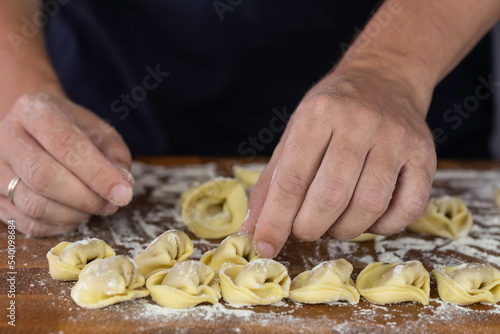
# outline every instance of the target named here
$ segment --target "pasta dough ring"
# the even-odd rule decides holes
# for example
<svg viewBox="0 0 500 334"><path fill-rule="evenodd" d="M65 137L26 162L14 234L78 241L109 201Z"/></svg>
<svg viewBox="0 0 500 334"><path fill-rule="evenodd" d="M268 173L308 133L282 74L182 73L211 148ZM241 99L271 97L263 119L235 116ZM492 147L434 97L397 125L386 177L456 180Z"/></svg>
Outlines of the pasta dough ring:
<svg viewBox="0 0 500 334"><path fill-rule="evenodd" d="M295 301L305 303L326 303L340 301L346 301L352 304L358 303L360 296L350 276L353 269L352 265L344 259L327 261L322 262L311 270L302 273L292 280L290 288L289 298Z"/></svg>
<svg viewBox="0 0 500 334"><path fill-rule="evenodd" d="M181 198L181 213L184 224L198 237L211 239L222 238L237 232L243 223L248 211L248 202L244 187L237 180L226 178L219 178L205 183L197 187L189 189Z"/></svg>
<svg viewBox="0 0 500 334"><path fill-rule="evenodd" d="M78 241L73 243L67 242L61 242L54 247L47 253L47 257L49 265L49 272L54 279L61 280L77 280L82 269L90 262L96 259L101 259L110 257L116 255L115 251L105 242L96 238Z"/></svg>
<svg viewBox="0 0 500 334"><path fill-rule="evenodd" d="M221 296L219 285L215 279L215 274L214 270L198 261L189 260L184 262L178 263L169 269L159 271L151 275L147 280L146 285L151 294L152 298L159 304L166 307L180 309L192 307L201 303L207 302L213 304L217 304Z"/></svg>
<svg viewBox="0 0 500 334"><path fill-rule="evenodd" d="M362 270L357 279L356 286L359 292L364 298L373 303L379 304L398 303L408 301L412 301L427 305L429 304L430 284L430 279L429 274L418 260L401 263L388 263L376 262L370 264Z"/></svg>

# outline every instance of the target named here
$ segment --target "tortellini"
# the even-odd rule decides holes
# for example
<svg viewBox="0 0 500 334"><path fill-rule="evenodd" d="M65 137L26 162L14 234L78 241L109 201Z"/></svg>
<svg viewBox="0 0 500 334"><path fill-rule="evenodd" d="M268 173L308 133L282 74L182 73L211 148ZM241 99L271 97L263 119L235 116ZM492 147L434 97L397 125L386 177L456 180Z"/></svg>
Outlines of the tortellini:
<svg viewBox="0 0 500 334"><path fill-rule="evenodd" d="M211 239L220 238L236 233L243 223L248 211L248 202L245 190L241 183L236 180L227 178L219 178L205 183L197 187L189 189L182 197L180 203L182 208L181 213L184 224L198 237Z"/></svg>
<svg viewBox="0 0 500 334"><path fill-rule="evenodd" d="M249 262L260 258L255 251L252 243L253 239L253 234L236 234L226 238L216 249L211 250L204 254L200 260L203 264L207 265L216 271L220 269L224 263L231 263L240 265L244 265Z"/></svg>
<svg viewBox="0 0 500 334"><path fill-rule="evenodd" d="M364 233L355 238L348 241L355 242L362 242L371 241L377 238L379 236L374 234L368 233Z"/></svg>
<svg viewBox="0 0 500 334"><path fill-rule="evenodd" d="M412 301L427 305L429 304L430 284L430 277L428 272L419 261L411 261L402 263L388 263L376 262L370 264L362 270L357 279L356 286L359 292L364 298L373 303L380 304L398 303L408 301Z"/></svg>
<svg viewBox="0 0 500 334"><path fill-rule="evenodd" d="M265 167L265 164L259 165L252 165L233 165L232 170L233 174L238 181L241 182L246 189L250 189L255 186L262 172Z"/></svg>
<svg viewBox="0 0 500 334"><path fill-rule="evenodd" d="M472 217L467 207L460 198L444 196L444 197L435 198L431 199L427 205L423 215L407 227L407 229L413 231L421 233L434 235L452 239L457 239L463 233L467 233L470 229L472 225Z"/></svg>
<svg viewBox="0 0 500 334"><path fill-rule="evenodd" d="M52 277L58 280L77 280L82 269L90 262L96 259L101 259L110 257L116 254L114 250L110 246L100 239L93 238L72 243L68 242L61 242L54 247L47 253L47 257L49 265L49 270Z"/></svg>
<svg viewBox="0 0 500 334"><path fill-rule="evenodd" d="M360 296L350 276L353 269L352 265L344 259L339 259L320 263L310 271L306 271L300 274L291 282L289 298L297 302L310 303L326 303L340 301L346 301L352 304L358 303Z"/></svg>
<svg viewBox="0 0 500 334"><path fill-rule="evenodd" d="M231 304L262 305L272 304L280 301L289 296L290 280L286 267L282 264L273 260L267 259L259 259L244 265L236 265L228 263L224 264L219 273L222 295L225 301Z"/></svg>
<svg viewBox="0 0 500 334"><path fill-rule="evenodd" d="M431 271L436 278L438 290L440 298L448 302L465 305L465 304L484 303L493 304L500 301L500 271L489 265L477 263L470 263L457 266L446 267Z"/></svg>
<svg viewBox="0 0 500 334"><path fill-rule="evenodd" d="M193 245L189 237L183 232L176 230L172 230L165 232L158 237L139 255L134 260L138 265L140 271L146 278L153 273L158 270L171 268L175 264L186 260L193 252Z"/></svg>
<svg viewBox="0 0 500 334"><path fill-rule="evenodd" d="M144 287L145 280L143 276L139 271L137 265L129 258L122 255L107 258L95 260L89 264L81 271L78 282L74 286L71 291L71 295L74 301L80 306L86 308L100 308L124 301L148 296L149 292Z"/></svg>
<svg viewBox="0 0 500 334"><path fill-rule="evenodd" d="M215 274L214 270L198 261L189 260L184 262L178 263L169 269L159 271L151 275L147 280L146 285L151 294L152 298L159 304L166 307L179 309L188 308L206 302L214 304L218 303L221 296L219 283L215 280Z"/></svg>

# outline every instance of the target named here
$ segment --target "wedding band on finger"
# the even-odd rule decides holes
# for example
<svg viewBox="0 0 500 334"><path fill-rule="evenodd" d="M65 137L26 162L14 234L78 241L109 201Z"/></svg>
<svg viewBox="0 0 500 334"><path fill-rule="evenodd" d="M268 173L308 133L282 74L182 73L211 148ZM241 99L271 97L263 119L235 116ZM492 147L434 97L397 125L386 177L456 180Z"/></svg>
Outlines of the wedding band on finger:
<svg viewBox="0 0 500 334"><path fill-rule="evenodd" d="M21 179L17 176L15 176L10 182L8 186L8 190L7 195L8 200L14 205L14 199L13 201L14 192L20 180Z"/></svg>

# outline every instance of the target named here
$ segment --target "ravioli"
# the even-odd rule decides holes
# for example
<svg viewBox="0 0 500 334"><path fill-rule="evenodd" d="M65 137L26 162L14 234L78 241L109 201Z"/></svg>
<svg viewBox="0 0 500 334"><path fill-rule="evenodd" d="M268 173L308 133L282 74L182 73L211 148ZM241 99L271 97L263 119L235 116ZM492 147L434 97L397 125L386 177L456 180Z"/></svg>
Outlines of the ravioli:
<svg viewBox="0 0 500 334"><path fill-rule="evenodd" d="M189 308L205 302L216 304L221 297L219 285L215 278L215 274L214 270L198 261L191 260L175 264L172 268L158 271L150 276L147 280L146 285L151 294L152 298L159 304L166 307L178 309Z"/></svg>
<svg viewBox="0 0 500 334"><path fill-rule="evenodd" d="M128 257L121 255L95 260L89 264L81 271L78 282L74 286L71 291L71 295L74 301L80 306L86 308L100 308L121 302L137 298L148 296L149 292L144 288L145 280L135 263Z"/></svg>
<svg viewBox="0 0 500 334"><path fill-rule="evenodd" d="M408 226L407 229L411 231L438 236L451 239L458 239L461 234L468 233L472 225L472 217L467 207L460 198L444 196L444 197L435 198L431 199L427 205L423 215Z"/></svg>
<svg viewBox="0 0 500 334"><path fill-rule="evenodd" d="M489 265L477 263L469 263L456 266L445 267L431 271L437 282L438 291L440 298L448 302L463 305L478 303L494 304L500 301L500 271Z"/></svg>
<svg viewBox="0 0 500 334"><path fill-rule="evenodd" d="M289 296L290 280L286 267L282 264L276 261L269 259L257 259L245 265L236 265L229 263L224 264L219 273L222 295L225 301L231 304L260 305L266 305L278 302Z"/></svg>
<svg viewBox="0 0 500 334"><path fill-rule="evenodd" d="M138 264L141 274L147 277L156 271L170 268L177 263L184 261L192 255L193 251L193 245L191 240L184 232L176 230L169 230L158 237L139 255L133 260Z"/></svg>
<svg viewBox="0 0 500 334"><path fill-rule="evenodd" d="M197 187L193 187L187 190L183 195L180 202L182 219L183 223L198 237L212 239L222 238L237 232L243 223L248 211L248 200L243 185L235 179L225 178L219 178L205 183Z"/></svg>
<svg viewBox="0 0 500 334"><path fill-rule="evenodd" d="M364 298L370 302L378 304L384 304L397 303L409 301L417 302L425 305L429 305L430 283L430 277L427 271L419 261L410 261L402 263L388 263L376 262L370 264L362 270L357 279L356 286L359 292Z"/></svg>
<svg viewBox="0 0 500 334"><path fill-rule="evenodd" d="M96 238L78 241L73 243L67 242L61 242L54 247L47 253L47 257L49 265L49 272L54 279L61 280L77 280L82 269L90 262L96 259L101 259L110 257L116 255L115 251L105 242Z"/></svg>
<svg viewBox="0 0 500 334"><path fill-rule="evenodd" d="M220 269L224 263L231 263L240 265L244 265L252 261L260 258L254 249L252 241L253 241L253 234L241 234L229 235L225 240L224 239L218 247L207 252L202 256L200 260L203 264L207 265L216 271Z"/></svg>
<svg viewBox="0 0 500 334"><path fill-rule="evenodd" d="M326 261L319 264L311 270L302 273L292 280L290 288L289 298L298 302L314 304L319 303L327 303L341 301L346 301L352 304L358 303L360 296L350 276L353 270L352 265L344 259Z"/></svg>

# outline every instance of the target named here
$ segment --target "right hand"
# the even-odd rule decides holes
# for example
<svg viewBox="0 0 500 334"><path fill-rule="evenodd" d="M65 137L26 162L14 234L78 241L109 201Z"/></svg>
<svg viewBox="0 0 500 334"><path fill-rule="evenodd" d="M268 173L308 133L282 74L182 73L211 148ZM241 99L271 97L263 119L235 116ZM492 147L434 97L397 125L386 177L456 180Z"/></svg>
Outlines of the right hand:
<svg viewBox="0 0 500 334"><path fill-rule="evenodd" d="M109 215L130 202L132 195L133 179L130 173L131 155L124 141L117 131L90 111L64 98L56 97L47 93L34 93L21 96L9 112L0 121L0 219L5 222L10 219L15 219L16 229L25 234L35 236L55 235L71 231L93 214ZM15 190L12 205L6 197L9 183L16 176L20 176L20 181Z"/></svg>

